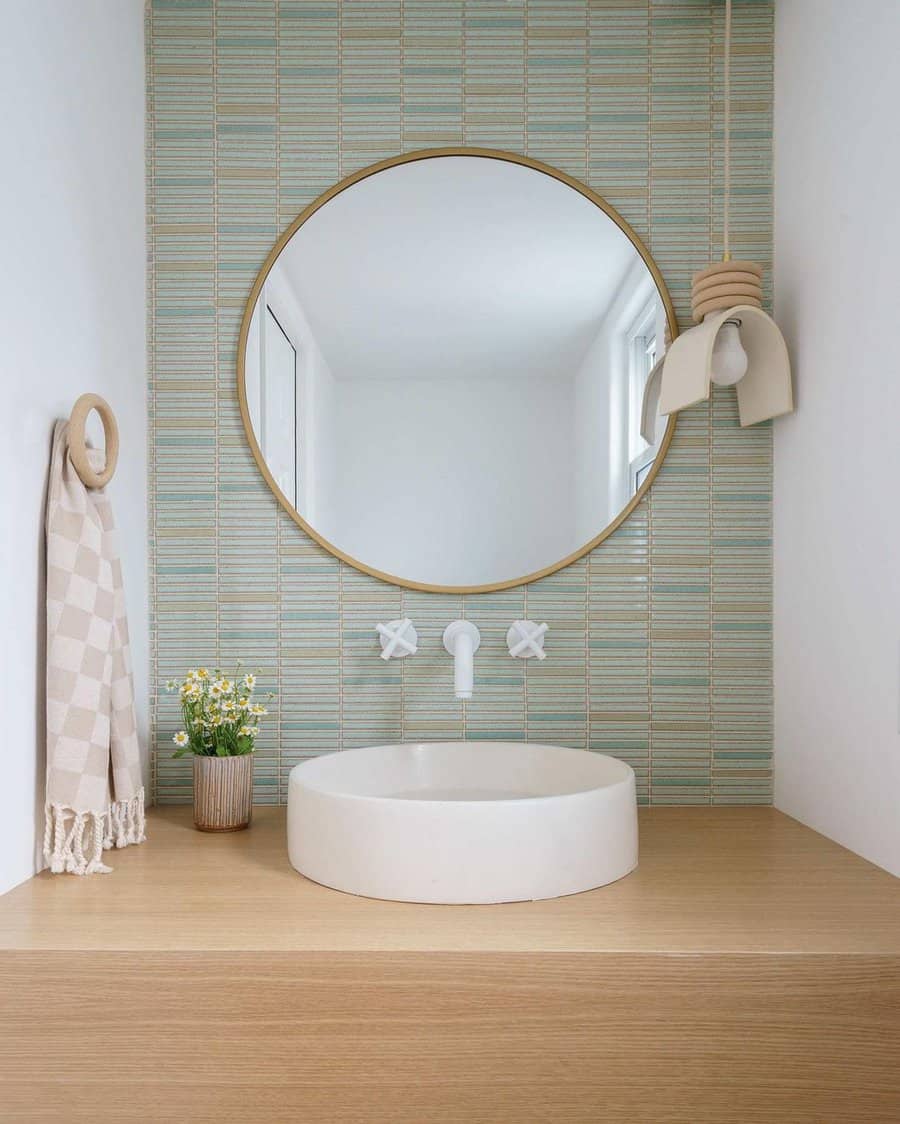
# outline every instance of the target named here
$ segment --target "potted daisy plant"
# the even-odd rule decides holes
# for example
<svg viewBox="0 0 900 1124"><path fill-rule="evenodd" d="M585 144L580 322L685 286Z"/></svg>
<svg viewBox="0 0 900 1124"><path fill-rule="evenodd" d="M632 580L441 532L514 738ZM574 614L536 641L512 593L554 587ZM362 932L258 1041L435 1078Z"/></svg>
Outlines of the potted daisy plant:
<svg viewBox="0 0 900 1124"><path fill-rule="evenodd" d="M232 679L218 669L198 668L190 670L181 682L170 680L166 683L167 690L179 693L184 727L174 735L175 757L193 754L193 783L194 823L198 830L212 832L237 831L249 826L252 812L252 764L260 719L267 714L266 708L254 700L256 678L255 674L238 671Z"/></svg>

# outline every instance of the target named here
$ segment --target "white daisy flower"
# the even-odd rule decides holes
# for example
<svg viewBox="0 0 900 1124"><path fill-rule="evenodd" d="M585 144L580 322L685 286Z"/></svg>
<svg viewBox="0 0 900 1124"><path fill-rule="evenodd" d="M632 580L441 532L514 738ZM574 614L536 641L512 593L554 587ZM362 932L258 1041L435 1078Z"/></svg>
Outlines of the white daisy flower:
<svg viewBox="0 0 900 1124"><path fill-rule="evenodd" d="M176 733L173 738L173 741L180 749L188 744L189 740L187 733L183 730Z"/></svg>

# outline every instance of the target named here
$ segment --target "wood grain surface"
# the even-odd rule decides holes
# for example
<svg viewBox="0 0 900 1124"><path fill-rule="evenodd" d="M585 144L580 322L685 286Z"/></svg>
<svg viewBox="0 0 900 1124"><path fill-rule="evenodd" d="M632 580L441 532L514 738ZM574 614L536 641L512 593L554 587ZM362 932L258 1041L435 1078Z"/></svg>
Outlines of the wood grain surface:
<svg viewBox="0 0 900 1124"><path fill-rule="evenodd" d="M641 813L642 862L636 873L604 889L550 902L474 907L418 906L356 898L319 887L292 871L285 854L284 809L256 808L251 830L221 837L192 830L190 807L151 812L148 844L112 855L113 875L90 878L39 876L0 899L0 1119L35 1124L300 1121L312 1124L897 1124L900 1110L900 882L770 808L670 808Z"/></svg>
<svg viewBox="0 0 900 1124"><path fill-rule="evenodd" d="M0 1026L0 1099L4 1120L74 1124L111 1121L192 1122L301 1121L305 1124L585 1124L600 1122L734 1124L895 1124L900 1118L900 966L894 957L624 954L274 953L91 954L9 952L0 958L0 983L6 1006Z"/></svg>
<svg viewBox="0 0 900 1124"><path fill-rule="evenodd" d="M810 952L900 953L900 881L772 808L679 807L642 810L640 817L640 866L621 882L587 893L543 902L467 907L406 904L353 897L314 884L292 870L286 854L285 808L255 807L252 828L232 835L206 835L192 829L190 806L150 811L147 844L111 854L112 875L83 879L42 874L0 898L0 948L64 949L378 951Z"/></svg>

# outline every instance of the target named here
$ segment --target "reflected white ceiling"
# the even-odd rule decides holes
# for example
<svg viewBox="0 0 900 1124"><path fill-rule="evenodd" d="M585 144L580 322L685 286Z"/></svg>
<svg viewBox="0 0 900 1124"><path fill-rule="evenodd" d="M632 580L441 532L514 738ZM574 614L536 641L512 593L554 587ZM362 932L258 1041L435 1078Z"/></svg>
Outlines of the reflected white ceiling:
<svg viewBox="0 0 900 1124"><path fill-rule="evenodd" d="M532 169L489 158L442 157L401 165L367 178L333 198L299 229L279 259L335 378L440 378L485 375L501 378L573 377L626 271L638 255L628 239L602 211L571 187Z"/></svg>

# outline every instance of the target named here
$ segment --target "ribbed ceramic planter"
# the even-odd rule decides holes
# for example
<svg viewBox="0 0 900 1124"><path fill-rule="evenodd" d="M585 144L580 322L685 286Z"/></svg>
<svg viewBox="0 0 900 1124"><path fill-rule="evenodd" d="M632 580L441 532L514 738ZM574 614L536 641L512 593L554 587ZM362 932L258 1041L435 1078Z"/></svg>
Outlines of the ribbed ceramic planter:
<svg viewBox="0 0 900 1124"><path fill-rule="evenodd" d="M194 756L194 824L198 830L210 832L225 832L241 830L250 826L252 810L252 776L253 754L231 757Z"/></svg>

